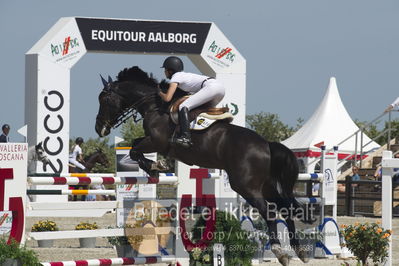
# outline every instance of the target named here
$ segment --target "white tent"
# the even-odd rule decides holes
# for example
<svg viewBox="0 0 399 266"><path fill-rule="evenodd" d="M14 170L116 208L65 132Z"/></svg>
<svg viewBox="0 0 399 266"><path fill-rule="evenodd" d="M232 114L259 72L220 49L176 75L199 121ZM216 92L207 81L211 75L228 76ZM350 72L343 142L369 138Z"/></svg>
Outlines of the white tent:
<svg viewBox="0 0 399 266"><path fill-rule="evenodd" d="M336 80L333 76L330 81L324 97L316 110L307 122L293 135L281 143L292 149L298 158L320 157L320 145L325 145L328 149L332 148L359 130L358 126L353 122L341 100L336 83ZM343 159L349 155L355 153L356 136L353 136L346 141L338 146L339 159ZM365 152L381 147L363 133L363 147L366 143L370 143L362 149ZM357 133L357 152L360 152L361 140L361 133ZM307 172L314 171L314 165L308 167Z"/></svg>

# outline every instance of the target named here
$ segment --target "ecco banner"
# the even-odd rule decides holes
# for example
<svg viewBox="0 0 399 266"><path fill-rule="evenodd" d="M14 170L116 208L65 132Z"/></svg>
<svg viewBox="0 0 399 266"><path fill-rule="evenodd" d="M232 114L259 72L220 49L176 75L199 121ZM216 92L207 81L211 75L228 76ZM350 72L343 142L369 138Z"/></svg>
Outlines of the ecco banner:
<svg viewBox="0 0 399 266"><path fill-rule="evenodd" d="M118 20L110 19L76 18L76 21L82 37L88 51L119 51L134 52L179 53L200 54L212 23L176 22L152 21Z"/></svg>

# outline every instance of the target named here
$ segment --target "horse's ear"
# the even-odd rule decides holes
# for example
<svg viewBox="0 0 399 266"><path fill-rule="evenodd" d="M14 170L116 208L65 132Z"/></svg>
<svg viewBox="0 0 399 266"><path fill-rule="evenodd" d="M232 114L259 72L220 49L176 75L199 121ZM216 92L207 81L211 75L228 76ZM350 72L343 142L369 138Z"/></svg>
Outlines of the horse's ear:
<svg viewBox="0 0 399 266"><path fill-rule="evenodd" d="M40 142L34 147L37 149L42 148L42 142Z"/></svg>
<svg viewBox="0 0 399 266"><path fill-rule="evenodd" d="M108 75L108 83L112 83L113 82L112 78Z"/></svg>
<svg viewBox="0 0 399 266"><path fill-rule="evenodd" d="M108 83L102 76L100 73L100 75L101 79L104 86L105 87L107 87Z"/></svg>

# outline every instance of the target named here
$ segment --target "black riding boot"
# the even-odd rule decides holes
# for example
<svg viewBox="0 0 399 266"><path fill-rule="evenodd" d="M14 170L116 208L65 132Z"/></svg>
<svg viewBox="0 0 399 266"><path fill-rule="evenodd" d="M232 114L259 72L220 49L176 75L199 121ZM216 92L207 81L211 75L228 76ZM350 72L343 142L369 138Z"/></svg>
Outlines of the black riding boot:
<svg viewBox="0 0 399 266"><path fill-rule="evenodd" d="M192 146L190 131L189 126L188 112L188 108L187 107L183 107L179 112L180 135L180 136L175 139L175 143L182 146L186 148L188 148Z"/></svg>

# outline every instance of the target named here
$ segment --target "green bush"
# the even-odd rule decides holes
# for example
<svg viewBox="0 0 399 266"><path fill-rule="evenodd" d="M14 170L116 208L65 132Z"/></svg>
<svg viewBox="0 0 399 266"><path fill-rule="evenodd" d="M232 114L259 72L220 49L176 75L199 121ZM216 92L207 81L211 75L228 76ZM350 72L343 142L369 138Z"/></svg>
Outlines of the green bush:
<svg viewBox="0 0 399 266"><path fill-rule="evenodd" d="M130 245L129 240L127 236L109 236L111 237L107 237L107 239L108 243L114 246L126 246ZM109 229L113 229L115 227L106 227ZM125 227L117 227L120 228L125 228L128 226L123 226Z"/></svg>
<svg viewBox="0 0 399 266"><path fill-rule="evenodd" d="M220 243L224 245L225 265L236 265L251 266L251 260L257 248L256 243L248 239L249 232L242 230L240 222L233 216L226 212L220 211L216 211L216 226L213 239L207 249L200 255L191 253L190 256L191 260L195 260L195 257L203 258L207 258L209 253L210 258L213 258L213 250L212 246L216 243ZM205 219L201 216L197 221L192 231L193 235L193 243L200 239L206 224ZM198 253L198 250L194 251Z"/></svg>
<svg viewBox="0 0 399 266"><path fill-rule="evenodd" d="M29 250L24 246L20 246L19 242L13 241L9 246L4 238L0 238L0 266L4 263L6 259L19 259L22 263L22 265L27 266L32 266L41 265L34 251L30 250Z"/></svg>
<svg viewBox="0 0 399 266"><path fill-rule="evenodd" d="M356 223L353 225L341 225L341 232L345 239L345 244L348 249L357 257L357 260L362 262L362 265L367 265L368 258L372 259L373 263L377 264L379 263L383 263L388 255L388 247L390 243L390 237L392 233L390 230L385 230L376 223Z"/></svg>

